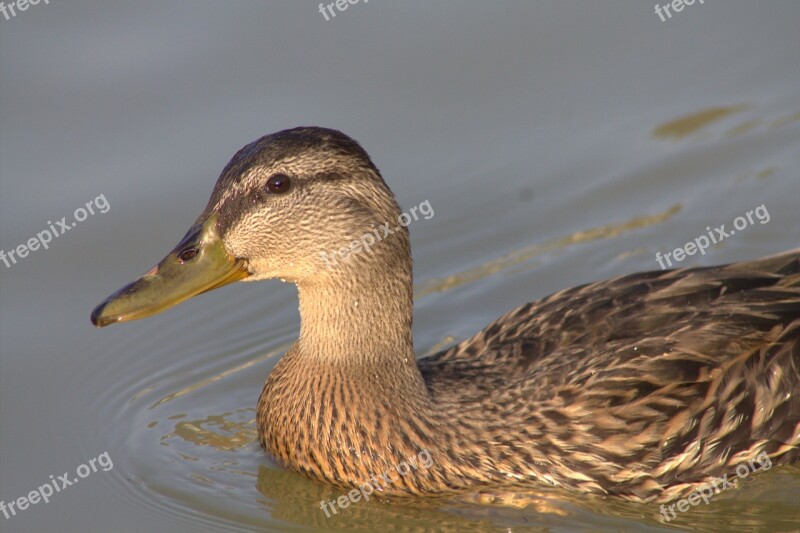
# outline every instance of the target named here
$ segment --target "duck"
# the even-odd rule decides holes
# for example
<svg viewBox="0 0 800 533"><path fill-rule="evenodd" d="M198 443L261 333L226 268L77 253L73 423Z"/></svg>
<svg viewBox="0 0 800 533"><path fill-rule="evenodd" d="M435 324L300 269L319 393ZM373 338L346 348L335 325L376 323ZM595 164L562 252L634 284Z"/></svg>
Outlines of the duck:
<svg viewBox="0 0 800 533"><path fill-rule="evenodd" d="M330 485L350 489L369 486L380 496L420 498L492 491L519 492L542 487L614 497L636 502L672 502L744 467L751 471L795 461L800 453L800 249L734 264L635 273L566 289L509 311L473 336L428 357L416 358L412 337L413 285L410 240L397 199L360 143L333 128L299 127L268 134L239 150L222 171L204 211L174 249L146 274L115 292L93 310L90 321L97 327L151 316L199 294L236 282L279 279L297 286L301 322L297 340L270 371L258 400L256 420L260 444L277 465Z"/></svg>

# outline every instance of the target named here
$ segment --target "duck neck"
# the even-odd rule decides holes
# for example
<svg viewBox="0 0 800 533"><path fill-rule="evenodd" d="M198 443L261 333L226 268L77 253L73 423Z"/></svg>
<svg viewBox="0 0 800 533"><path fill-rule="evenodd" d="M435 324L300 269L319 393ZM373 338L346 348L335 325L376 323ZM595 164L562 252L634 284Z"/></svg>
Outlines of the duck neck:
<svg viewBox="0 0 800 533"><path fill-rule="evenodd" d="M425 388L414 357L412 334L413 292L410 261L380 261L380 258L364 257L357 264L340 266L343 270L322 281L298 284L301 324L300 335L293 351L299 357L311 359L319 366L339 369L339 374L353 380L385 383L393 381L408 393L410 388L422 393Z"/></svg>
<svg viewBox="0 0 800 533"><path fill-rule="evenodd" d="M433 435L440 435L437 412L414 357L412 338L412 287L410 254L393 253L394 261L364 252L327 276L297 283L302 327L298 340L271 372L259 401L259 435L264 448L281 463L316 478L335 483L361 483L374 473L386 472L404 460L425 450L433 454L435 449Z"/></svg>

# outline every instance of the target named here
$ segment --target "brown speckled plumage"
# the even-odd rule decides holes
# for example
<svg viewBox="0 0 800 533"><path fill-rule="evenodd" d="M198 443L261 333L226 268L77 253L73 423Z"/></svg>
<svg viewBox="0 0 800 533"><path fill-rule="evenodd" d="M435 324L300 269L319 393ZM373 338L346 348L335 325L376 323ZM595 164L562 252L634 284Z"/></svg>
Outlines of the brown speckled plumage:
<svg viewBox="0 0 800 533"><path fill-rule="evenodd" d="M386 493L432 494L543 482L572 489L617 495L636 501L676 499L766 452L776 464L797 458L800 433L800 251L727 266L635 274L569 289L513 310L470 339L415 363L411 342L411 264L407 233L402 230L383 243L383 249L356 257L323 282L299 283L302 324L301 338L270 374L257 408L262 445L285 466L335 484L355 487L424 449L430 452L434 465L397 478ZM343 157L341 175L352 165L373 166L358 153ZM369 185L385 187L376 171ZM385 209L395 218L399 212L393 202ZM350 305L349 298L360 300L360 308ZM385 343L385 335L394 335L394 343Z"/></svg>
<svg viewBox="0 0 800 533"><path fill-rule="evenodd" d="M385 495L424 495L519 490L544 484L642 501L674 500L766 453L774 465L796 460L800 439L800 250L726 266L640 273L568 289L509 312L471 338L430 357L415 360L412 339L412 271L408 231L402 226L367 250L352 254L332 266L324 259L384 223L396 221L401 209L366 153L356 142L335 130L300 127L264 137L241 150L226 167L199 222L214 220L227 252L245 265L251 280L278 278L297 284L302 325L298 340L270 373L259 400L257 420L261 444L280 464L317 479L345 487L358 487L382 473L395 471L392 483L383 485ZM432 465L398 476L394 467L425 450L430 454ZM291 177L292 189L286 194L264 194L266 181L277 173ZM92 316L98 326L120 319L103 305Z"/></svg>

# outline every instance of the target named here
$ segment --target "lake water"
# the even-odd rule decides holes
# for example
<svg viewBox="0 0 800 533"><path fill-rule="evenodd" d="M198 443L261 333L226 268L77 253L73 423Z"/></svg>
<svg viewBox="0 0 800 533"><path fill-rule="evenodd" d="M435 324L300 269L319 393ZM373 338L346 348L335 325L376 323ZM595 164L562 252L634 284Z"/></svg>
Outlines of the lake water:
<svg viewBox="0 0 800 533"><path fill-rule="evenodd" d="M0 522L0 532L87 531L647 531L788 531L800 529L800 467L774 468L665 523L657 507L545 490L525 508L446 502L362 502L328 519L318 503L341 493L276 467L255 444L254 413L263 381L298 331L296 292L280 282L232 286L191 300L156 317L100 330L91 327L88 314L101 299L150 268L177 242L202 210L220 171L236 150L263 134L300 124L339 128L364 144L405 209L428 200L436 215L411 224L416 284L415 345L420 356L470 335L510 308L572 285L658 267L655 257L763 205L769 215L680 266L706 265L754 258L799 246L800 133L800 3L705 0L662 19L647 2L361 2L323 16L316 2L214 2L202 0L119 2L41 2L0 21L0 249L9 251L32 238L93 200L94 212L48 244L0 270L0 500L8 503L64 474L84 479Z"/></svg>

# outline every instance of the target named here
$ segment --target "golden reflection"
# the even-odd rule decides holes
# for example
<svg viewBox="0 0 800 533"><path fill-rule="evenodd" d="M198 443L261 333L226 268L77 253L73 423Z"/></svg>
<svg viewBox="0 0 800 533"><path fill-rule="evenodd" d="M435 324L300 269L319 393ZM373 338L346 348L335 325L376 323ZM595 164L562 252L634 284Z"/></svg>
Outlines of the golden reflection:
<svg viewBox="0 0 800 533"><path fill-rule="evenodd" d="M788 115L775 120L771 123L771 127L776 128L774 127L779 127L795 122L800 121L800 111Z"/></svg>
<svg viewBox="0 0 800 533"><path fill-rule="evenodd" d="M623 261L633 257L650 254L651 252L649 249L644 247L639 247L632 250L621 251L613 258L618 261Z"/></svg>
<svg viewBox="0 0 800 533"><path fill-rule="evenodd" d="M451 335L446 335L443 339L430 348L425 356L434 354L447 347L455 343L457 339Z"/></svg>
<svg viewBox="0 0 800 533"><path fill-rule="evenodd" d="M213 486L214 482L210 479L204 476L197 474L191 474L190 478L202 485L207 486Z"/></svg>
<svg viewBox="0 0 800 533"><path fill-rule="evenodd" d="M256 489L267 500L260 502L271 518L302 527L328 531L402 532L469 532L502 531L516 533L551 530L547 525L583 524L585 530L601 530L609 518L615 520L620 531L649 529L654 531L685 530L701 533L720 532L720 516L724 516L729 531L755 532L760 531L797 531L789 525L793 519L795 526L800 512L787 497L766 505L762 501L750 503L759 493L757 487L749 486L746 493L738 490L727 497L720 496L709 504L694 507L671 522L665 522L657 504L633 503L598 495L574 493L547 487L522 493L492 491L452 498L399 499L359 501L327 518L320 507L321 500L329 501L345 494L345 490L318 483L286 470L259 466ZM776 522L773 513L786 518ZM767 523L778 528L767 529Z"/></svg>
<svg viewBox="0 0 800 533"><path fill-rule="evenodd" d="M756 176L759 179L765 179L769 177L775 173L776 169L773 167L769 167L757 173Z"/></svg>
<svg viewBox="0 0 800 533"><path fill-rule="evenodd" d="M763 124L763 120L757 118L755 119L748 120L740 124L729 129L726 135L729 137L735 137L743 134L748 132L762 124Z"/></svg>
<svg viewBox="0 0 800 533"><path fill-rule="evenodd" d="M156 387L152 386L149 386L134 394L129 401L131 404L135 401L140 397L152 391Z"/></svg>
<svg viewBox="0 0 800 533"><path fill-rule="evenodd" d="M161 440L162 444L169 446L168 440L176 437L199 446L207 446L226 451L235 451L252 445L257 439L257 433L254 416L255 408L242 408L232 412L224 413L220 415L211 415L203 419L183 421L176 423L174 432L164 436Z"/></svg>
<svg viewBox="0 0 800 533"><path fill-rule="evenodd" d="M750 107L748 103L725 107L713 107L686 115L660 125L653 130L652 136L658 138L666 138L681 139L727 117L732 114L740 112Z"/></svg>
<svg viewBox="0 0 800 533"><path fill-rule="evenodd" d="M735 178L735 182L740 183L748 180L754 178L758 180L763 180L773 175L776 171L776 167L768 167L764 169L755 173L749 172L738 175Z"/></svg>
<svg viewBox="0 0 800 533"><path fill-rule="evenodd" d="M197 462L200 461L200 458L183 453L179 452L178 451L178 455L183 459L187 461Z"/></svg>
<svg viewBox="0 0 800 533"><path fill-rule="evenodd" d="M580 231L570 235L539 244L532 245L512 252L501 257L478 266L443 278L429 280L416 288L414 296L418 298L436 292L445 292L459 286L482 279L498 272L526 262L543 253L566 248L572 245L579 244L601 239L612 238L626 232L658 224L667 220L682 210L682 204L676 204L665 211L652 215L638 216L624 222L605 225Z"/></svg>
<svg viewBox="0 0 800 533"><path fill-rule="evenodd" d="M482 495L455 501L446 497L432 497L421 499L396 498L389 500L373 497L367 501L362 500L338 510L336 514L329 517L321 510L320 502L336 499L345 494L346 490L314 482L292 472L261 466L258 472L257 490L272 503L268 509L272 518L301 526L327 531L404 532L408 533L433 531L461 533L495 531L511 531L515 533L542 531L541 525L554 518L579 514L574 510L564 506L561 494L548 489L529 499L531 506L526 509L485 505L476 505ZM535 515L537 524L530 523Z"/></svg>

